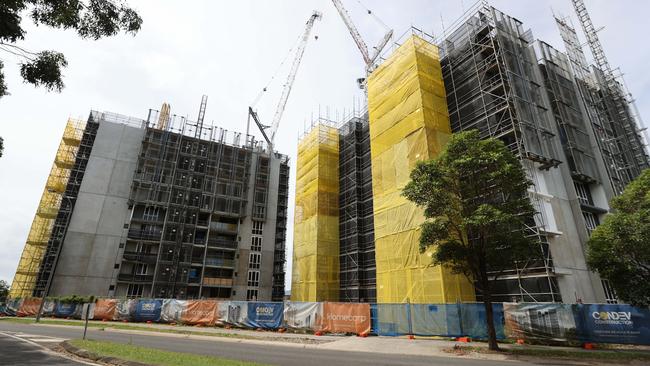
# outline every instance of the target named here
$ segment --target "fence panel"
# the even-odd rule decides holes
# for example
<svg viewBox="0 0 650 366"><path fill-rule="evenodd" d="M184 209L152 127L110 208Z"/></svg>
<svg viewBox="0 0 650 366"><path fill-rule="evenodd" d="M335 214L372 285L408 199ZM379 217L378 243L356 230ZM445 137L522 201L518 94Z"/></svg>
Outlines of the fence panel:
<svg viewBox="0 0 650 366"><path fill-rule="evenodd" d="M218 302L214 300L189 300L185 302L184 310L182 310L180 319L183 324L213 326L216 324L217 318Z"/></svg>
<svg viewBox="0 0 650 366"><path fill-rule="evenodd" d="M629 344L650 345L650 309L646 308L645 309L634 307L629 305L609 304L587 304L583 305L579 304L574 306L574 314L577 326L577 338L583 342L602 343L618 343Z"/></svg>
<svg viewBox="0 0 650 366"><path fill-rule="evenodd" d="M333 333L355 333L360 334L369 333L371 329L370 305L366 303L343 303L325 302L323 305L322 331Z"/></svg>
<svg viewBox="0 0 650 366"><path fill-rule="evenodd" d="M98 320L114 320L117 308L117 299L98 299L95 304L93 319Z"/></svg>
<svg viewBox="0 0 650 366"><path fill-rule="evenodd" d="M181 323L181 319L183 311L185 310L187 301L185 300L168 299L164 299L162 304L160 321L166 323Z"/></svg>
<svg viewBox="0 0 650 366"><path fill-rule="evenodd" d="M137 304L133 316L133 320L137 322L147 322L145 321L158 322L161 316L162 300L160 299L141 299L137 301Z"/></svg>
<svg viewBox="0 0 650 366"><path fill-rule="evenodd" d="M42 299L40 298L26 298L22 303L16 313L17 316L22 317L31 316L35 316L38 312L41 305Z"/></svg>
<svg viewBox="0 0 650 366"><path fill-rule="evenodd" d="M476 339L487 339L486 316L485 306L481 303L465 303L460 304L461 334ZM493 322L496 332L497 339L505 339L505 335L504 326L505 322L503 304L501 303L492 303L493 315Z"/></svg>
<svg viewBox="0 0 650 366"><path fill-rule="evenodd" d="M321 327L323 310L322 307L322 303L316 302L284 302L284 320L287 327L292 329L313 330L319 329Z"/></svg>
<svg viewBox="0 0 650 366"><path fill-rule="evenodd" d="M397 336L410 334L426 336L467 336L478 339L487 339L485 308L482 303L442 304L379 304L324 302L264 302L158 299L98 299L95 304L93 318L99 320L123 320L140 322L144 321L208 325L230 325L245 328L277 329L283 326L294 329L340 333L373 333L383 336ZM509 338L563 342L617 343L650 345L650 309L614 304L507 303L493 304L495 329L499 339ZM0 314L11 316L35 316L40 306L41 298L24 299L11 299L0 307ZM63 318L80 318L83 304L65 303L49 299L44 302L42 315Z"/></svg>
<svg viewBox="0 0 650 366"><path fill-rule="evenodd" d="M279 302L249 302L248 304L246 326L253 328L276 329L281 327L283 323L283 303Z"/></svg>
<svg viewBox="0 0 650 366"><path fill-rule="evenodd" d="M404 335L412 333L410 322L410 318L408 304L376 304L375 306L376 312L374 326L374 330L377 335L388 336L395 336Z"/></svg>

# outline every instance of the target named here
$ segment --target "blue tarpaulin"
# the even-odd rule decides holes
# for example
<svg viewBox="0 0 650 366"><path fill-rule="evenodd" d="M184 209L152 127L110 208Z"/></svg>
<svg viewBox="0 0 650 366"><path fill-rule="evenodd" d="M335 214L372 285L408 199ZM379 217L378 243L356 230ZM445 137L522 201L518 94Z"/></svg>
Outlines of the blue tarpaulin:
<svg viewBox="0 0 650 366"><path fill-rule="evenodd" d="M277 329L283 324L283 303L275 302L249 302L248 307L246 323L247 326L253 328Z"/></svg>
<svg viewBox="0 0 650 366"><path fill-rule="evenodd" d="M138 322L147 321L157 322L160 320L162 304L162 300L158 299L140 299L136 305L135 312L133 316L134 320Z"/></svg>
<svg viewBox="0 0 650 366"><path fill-rule="evenodd" d="M484 305L480 303L465 303L461 304L376 304L371 308L373 320L373 330L375 334L387 336L396 336L410 334L428 336L445 336L450 337L467 336L479 339L487 338L487 330L485 325L486 317ZM500 340L505 338L503 305L499 304L493 304L494 320L497 336Z"/></svg>

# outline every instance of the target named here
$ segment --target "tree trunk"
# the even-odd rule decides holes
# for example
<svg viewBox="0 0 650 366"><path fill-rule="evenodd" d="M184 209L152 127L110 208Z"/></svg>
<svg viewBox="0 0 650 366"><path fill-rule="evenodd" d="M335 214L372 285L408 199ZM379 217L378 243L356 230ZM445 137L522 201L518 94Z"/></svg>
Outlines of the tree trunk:
<svg viewBox="0 0 650 366"><path fill-rule="evenodd" d="M497 341L496 332L494 324L494 317L492 305L491 296L489 289L483 291L483 302L485 307L486 315L487 328L489 349L493 351L500 351Z"/></svg>
<svg viewBox="0 0 650 366"><path fill-rule="evenodd" d="M500 351L497 341L496 335L496 331L494 325L494 317L492 305L491 293L491 289L489 285L489 281L485 264L482 260L479 265L481 273L480 272L481 289L483 297L483 301L486 313L486 318L488 338L488 342L489 350L496 351Z"/></svg>

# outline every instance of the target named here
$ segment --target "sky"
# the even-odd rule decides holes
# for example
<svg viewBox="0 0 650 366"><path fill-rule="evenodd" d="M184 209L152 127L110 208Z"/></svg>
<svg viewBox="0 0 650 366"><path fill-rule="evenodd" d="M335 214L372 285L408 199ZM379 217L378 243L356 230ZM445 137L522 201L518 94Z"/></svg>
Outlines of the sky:
<svg viewBox="0 0 650 366"><path fill-rule="evenodd" d="M49 92L23 83L19 76L19 59L0 50L0 58L5 64L5 79L11 94L0 99L0 135L5 139L5 150L0 162L0 279L10 282L15 272L25 241L68 117L86 118L91 110L108 111L145 119L150 108L158 110L163 102L171 103L172 113L196 119L202 95L209 95L205 121L232 131L245 131L248 107L265 85L270 86L256 107L263 122L272 119L293 55L289 53L313 10L320 10L324 16L315 26L307 47L276 138L276 149L291 157L287 268L290 280L297 141L301 131L318 115L337 120L364 97L354 81L363 75L363 61L347 29L329 0L213 1L129 0L129 4L138 11L144 22L137 36L121 35L96 41L79 39L73 31L54 30L44 26L35 26L25 17L26 39L18 45L33 51L53 49L64 53L69 63L64 73L65 89L60 93ZM604 26L599 36L611 65L621 68L642 117L650 118L650 73L646 71L650 55L645 29L650 3L643 0L584 0L597 27ZM399 36L412 26L437 36L474 3L468 0L428 1L424 0L342 0L369 47L377 44L389 26ZM492 5L523 22L525 28L532 28L535 37L564 51L552 14L570 15L584 41L569 0L493 0Z"/></svg>

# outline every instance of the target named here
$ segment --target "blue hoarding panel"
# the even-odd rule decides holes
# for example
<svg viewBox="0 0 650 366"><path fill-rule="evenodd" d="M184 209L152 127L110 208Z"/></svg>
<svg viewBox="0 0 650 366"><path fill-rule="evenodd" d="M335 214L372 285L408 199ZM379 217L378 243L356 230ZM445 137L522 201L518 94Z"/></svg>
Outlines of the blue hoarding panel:
<svg viewBox="0 0 650 366"><path fill-rule="evenodd" d="M138 322L147 321L157 322L160 320L162 304L162 300L158 299L139 299L135 309L134 320Z"/></svg>
<svg viewBox="0 0 650 366"><path fill-rule="evenodd" d="M461 304L461 331L463 334L472 338L481 339L487 339L486 314L484 303L473 303L471 304ZM503 303L493 303L492 305L494 321L493 322L496 332L497 339L504 339L505 337L504 327L505 321L503 307Z"/></svg>
<svg viewBox="0 0 650 366"><path fill-rule="evenodd" d="M246 321L246 325L253 328L277 329L277 328L281 327L283 320L283 303L271 302L248 302L248 312Z"/></svg>
<svg viewBox="0 0 650 366"><path fill-rule="evenodd" d="M645 309L634 307L629 305L607 304L584 304L586 305L575 305L575 315L577 327L578 338L585 342L602 343L610 343L641 344L650 345L650 309Z"/></svg>
<svg viewBox="0 0 650 366"><path fill-rule="evenodd" d="M70 317L72 318L80 316L80 310L81 304L66 303L62 303L58 302L55 306L54 315L55 317L64 318Z"/></svg>

